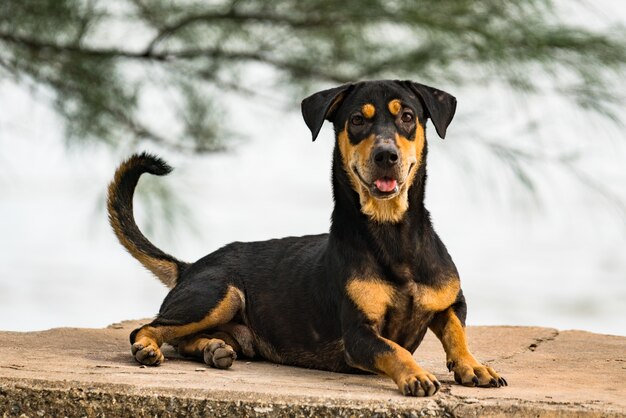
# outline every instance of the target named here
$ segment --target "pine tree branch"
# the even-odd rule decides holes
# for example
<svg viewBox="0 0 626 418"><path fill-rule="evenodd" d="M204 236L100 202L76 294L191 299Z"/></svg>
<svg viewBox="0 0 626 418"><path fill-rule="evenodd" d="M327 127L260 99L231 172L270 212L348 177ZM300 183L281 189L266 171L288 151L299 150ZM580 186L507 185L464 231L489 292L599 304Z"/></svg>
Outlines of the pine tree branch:
<svg viewBox="0 0 626 418"><path fill-rule="evenodd" d="M258 23L286 25L293 29L329 28L338 25L347 23L348 21L342 18L338 19L325 16L322 18L317 18L308 16L303 19L297 19L291 16L286 16L270 13L259 12L253 13L245 13L231 9L226 12L211 12L189 15L182 18L171 24L160 29L158 34L149 44L146 49L145 53L151 53L159 43L168 37L185 28L194 24L201 23L205 23L209 24L221 21L225 21L235 23Z"/></svg>
<svg viewBox="0 0 626 418"><path fill-rule="evenodd" d="M332 82L343 83L348 82L351 78L341 74L325 71L317 67L312 67L292 62L280 60L259 52L239 51L226 51L220 48L191 48L172 51L162 51L158 52L152 51L138 52L115 48L94 48L73 44L62 44L0 32L0 40L25 47L35 51L47 51L64 54L69 54L93 58L121 59L144 60L162 62L171 62L177 60L192 60L202 58L208 58L213 60L248 61L258 62L269 65L279 70L287 71L297 77L308 76Z"/></svg>

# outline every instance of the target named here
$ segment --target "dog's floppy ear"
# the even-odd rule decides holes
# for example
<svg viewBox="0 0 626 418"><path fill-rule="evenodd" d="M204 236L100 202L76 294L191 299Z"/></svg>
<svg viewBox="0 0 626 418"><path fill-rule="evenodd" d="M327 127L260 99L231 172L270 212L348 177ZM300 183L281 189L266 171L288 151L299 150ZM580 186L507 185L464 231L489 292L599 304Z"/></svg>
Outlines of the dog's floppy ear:
<svg viewBox="0 0 626 418"><path fill-rule="evenodd" d="M314 94L304 99L301 104L302 114L305 122L312 134L312 139L314 142L319 132L325 119L330 120L341 102L345 97L352 84L348 84L321 91Z"/></svg>
<svg viewBox="0 0 626 418"><path fill-rule="evenodd" d="M446 92L421 84L410 81L406 81L412 91L417 93L422 100L435 127L438 134L442 139L445 138L447 128L454 116L456 109L457 102L455 97Z"/></svg>

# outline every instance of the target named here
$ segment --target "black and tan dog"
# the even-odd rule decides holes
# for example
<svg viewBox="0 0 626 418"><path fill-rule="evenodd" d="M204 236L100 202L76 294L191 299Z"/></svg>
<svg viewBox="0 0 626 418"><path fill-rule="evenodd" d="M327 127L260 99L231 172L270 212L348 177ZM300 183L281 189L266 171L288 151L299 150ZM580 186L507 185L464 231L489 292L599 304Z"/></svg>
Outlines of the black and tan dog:
<svg viewBox="0 0 626 418"><path fill-rule="evenodd" d="M156 248L139 231L132 215L132 196L141 173L164 175L172 169L163 161L147 154L135 155L120 166L109 188L108 210L112 227L126 249L171 289L153 322L132 332L130 337L134 359L145 365L158 365L164 358L160 350L162 343L173 344L183 356L191 356L218 368L229 368L237 355L256 356L279 363L339 372L368 371L390 376L404 395L431 396L441 387L435 376L420 367L412 356L429 327L441 341L456 381L467 386L498 387L507 384L493 369L478 362L468 350L464 328L466 306L455 265L430 223L428 211L424 208L427 144L425 136L426 119L430 118L442 139L457 107L455 98L443 91L408 81L373 81L345 85L313 94L302 102L302 114L315 140L325 119L332 121L336 135L332 173L334 204L330 234L245 243L234 242L191 264L182 262Z"/></svg>

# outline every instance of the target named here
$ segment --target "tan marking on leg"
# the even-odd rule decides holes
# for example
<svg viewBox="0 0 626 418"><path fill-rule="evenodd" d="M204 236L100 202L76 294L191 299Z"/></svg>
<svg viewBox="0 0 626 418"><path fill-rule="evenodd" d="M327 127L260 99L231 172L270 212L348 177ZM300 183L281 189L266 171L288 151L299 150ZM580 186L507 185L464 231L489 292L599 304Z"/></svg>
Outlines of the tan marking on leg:
<svg viewBox="0 0 626 418"><path fill-rule="evenodd" d="M393 116L397 116L399 113L402 107L401 102L397 99L393 99L395 100L391 100L388 104L388 109Z"/></svg>
<svg viewBox="0 0 626 418"><path fill-rule="evenodd" d="M458 383L469 386L497 387L506 385L506 381L499 376L492 368L481 364L469 351L464 328L451 307L442 313L447 321L441 326L430 327L440 340L446 353L448 369L454 371L455 379Z"/></svg>
<svg viewBox="0 0 626 418"><path fill-rule="evenodd" d="M226 294L222 300L200 321L182 325L170 326L172 325L147 326L142 328L136 335L136 341L144 337L152 340L160 347L163 342L173 342L180 338L214 328L219 325L228 323L235 316L237 312L243 309L245 302L244 296L241 291L233 286L229 286Z"/></svg>
<svg viewBox="0 0 626 418"><path fill-rule="evenodd" d="M184 338L178 343L177 347L179 354L192 357L202 358L204 350L208 344L215 340L219 340L232 347L236 351L240 351L240 347L236 340L226 333L222 332L214 332L216 333L205 334L201 334L188 338Z"/></svg>
<svg viewBox="0 0 626 418"><path fill-rule="evenodd" d="M131 352L134 358L141 364L153 366L159 365L165 358L160 350L163 341L159 334L154 332L154 328L150 327L144 327L138 331L135 337L135 341L131 347Z"/></svg>
<svg viewBox="0 0 626 418"><path fill-rule="evenodd" d="M350 280L346 286L347 293L350 298L364 315L372 322L377 323L382 319L393 300L395 293L395 289L390 284L374 279L357 279Z"/></svg>
<svg viewBox="0 0 626 418"><path fill-rule="evenodd" d="M402 393L406 395L423 396L432 396L439 388L439 383L436 377L419 366L411 354L407 350L390 340L385 340L393 351L383 353L376 356L375 361L375 366L378 371L392 378L399 388Z"/></svg>
<svg viewBox="0 0 626 418"><path fill-rule="evenodd" d="M451 308L449 308L445 313L447 318L447 322L442 331L441 340L448 358L451 359L460 359L465 358L475 360L470 353L468 348L464 329L460 321Z"/></svg>
<svg viewBox="0 0 626 418"><path fill-rule="evenodd" d="M376 110L375 106L373 104L367 103L369 104L364 104L361 108L361 112L365 118L370 119L371 119L375 116Z"/></svg>
<svg viewBox="0 0 626 418"><path fill-rule="evenodd" d="M206 335L199 335L189 338L185 338L180 341L177 346L178 353L184 356L193 357L202 359L203 357L204 350L209 343L214 339Z"/></svg>
<svg viewBox="0 0 626 418"><path fill-rule="evenodd" d="M221 369L230 368L237 356L236 354L237 348L231 344L237 344L235 340L227 334L222 332L218 332L210 335L199 335L189 338L183 339L178 345L178 350L181 355L193 357L201 359L208 365Z"/></svg>

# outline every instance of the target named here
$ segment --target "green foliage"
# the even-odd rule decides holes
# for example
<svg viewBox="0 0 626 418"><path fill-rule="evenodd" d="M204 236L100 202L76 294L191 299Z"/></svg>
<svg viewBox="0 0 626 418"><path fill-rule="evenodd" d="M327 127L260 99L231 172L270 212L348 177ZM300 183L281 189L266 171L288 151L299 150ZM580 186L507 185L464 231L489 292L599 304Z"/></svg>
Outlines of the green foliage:
<svg viewBox="0 0 626 418"><path fill-rule="evenodd" d="M513 89L529 93L546 87L537 85L538 76L548 76L550 88L573 99L582 107L615 118L613 112L620 99L609 85L616 75L623 75L626 53L625 32L623 26L601 33L561 23L550 0L531 0L523 2L456 0L427 1L349 0L338 2L326 0L231 0L213 1L119 0L111 3L103 0L5 0L0 3L0 77L10 77L53 94L55 108L66 120L69 140L80 142L90 139L116 145L132 140L149 140L164 147L187 152L208 152L223 148L215 105L215 96L225 91L252 93L258 90L242 76L253 64L273 68L275 86L289 85L299 97L314 84L370 78L413 78L439 85L485 85L498 80ZM139 115L153 96L166 96L173 123L169 129L159 129Z"/></svg>
<svg viewBox="0 0 626 418"><path fill-rule="evenodd" d="M112 147L134 148L142 140L171 151L190 153L214 152L230 145L223 140L237 135L220 124L226 110L217 99L226 92L253 96L268 91L272 97L300 98L317 88L355 80L382 78L414 79L455 91L457 86L503 86L521 97L552 92L578 105L585 112L595 112L620 125L616 111L621 109L623 90L612 87L623 79L626 66L626 29L622 26L596 31L562 22L557 5L550 0L507 2L496 0L345 0L341 2L326 0L177 0L3 0L0 4L0 79L12 79L52 98L51 103L65 121L68 144L105 143ZM626 216L626 205L561 155L548 157L527 141L523 144L489 140L476 135L471 140L495 156L532 195L536 190L531 168L537 161L560 165L584 186L615 205ZM159 202L169 199L164 191ZM584 2L574 3L585 11Z"/></svg>

